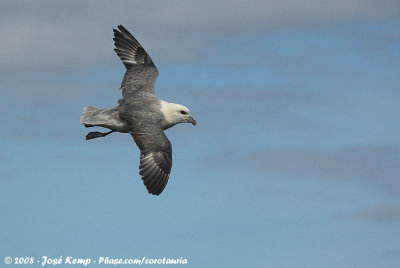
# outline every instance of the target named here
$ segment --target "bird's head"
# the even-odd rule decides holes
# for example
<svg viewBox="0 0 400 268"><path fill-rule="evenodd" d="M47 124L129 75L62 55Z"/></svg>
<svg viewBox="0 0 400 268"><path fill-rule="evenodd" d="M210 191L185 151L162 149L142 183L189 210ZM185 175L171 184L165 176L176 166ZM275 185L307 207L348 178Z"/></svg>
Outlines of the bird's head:
<svg viewBox="0 0 400 268"><path fill-rule="evenodd" d="M163 102L162 101L161 110L162 111L164 118L162 124L164 129L168 128L176 124L183 123L191 123L195 126L197 124L193 117L191 116L190 111L188 108L182 105L173 103Z"/></svg>
<svg viewBox="0 0 400 268"><path fill-rule="evenodd" d="M171 113L173 120L176 123L174 124L183 123L191 123L194 125L198 124L197 123L192 116L191 117L190 110L186 107L184 106L179 104L175 104L171 103Z"/></svg>

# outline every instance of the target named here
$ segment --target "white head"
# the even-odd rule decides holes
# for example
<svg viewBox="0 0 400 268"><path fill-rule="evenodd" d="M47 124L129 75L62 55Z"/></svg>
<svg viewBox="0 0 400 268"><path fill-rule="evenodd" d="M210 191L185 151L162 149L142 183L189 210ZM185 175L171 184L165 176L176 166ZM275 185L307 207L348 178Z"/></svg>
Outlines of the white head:
<svg viewBox="0 0 400 268"><path fill-rule="evenodd" d="M163 102L161 104L161 110L163 114L164 118L162 122L162 126L164 130L172 126L179 123L191 123L196 126L196 122L190 114L190 110L186 107L182 105L173 103Z"/></svg>

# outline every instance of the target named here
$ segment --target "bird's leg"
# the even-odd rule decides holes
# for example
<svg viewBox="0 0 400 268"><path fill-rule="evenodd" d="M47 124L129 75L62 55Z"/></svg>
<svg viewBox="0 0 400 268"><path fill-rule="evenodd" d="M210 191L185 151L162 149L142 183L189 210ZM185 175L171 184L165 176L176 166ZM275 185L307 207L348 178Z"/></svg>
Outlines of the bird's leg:
<svg viewBox="0 0 400 268"><path fill-rule="evenodd" d="M86 140L88 140L100 137L104 137L112 133L113 132L115 131L113 130L110 131L105 133L99 132L95 131L97 132L89 132L86 137Z"/></svg>

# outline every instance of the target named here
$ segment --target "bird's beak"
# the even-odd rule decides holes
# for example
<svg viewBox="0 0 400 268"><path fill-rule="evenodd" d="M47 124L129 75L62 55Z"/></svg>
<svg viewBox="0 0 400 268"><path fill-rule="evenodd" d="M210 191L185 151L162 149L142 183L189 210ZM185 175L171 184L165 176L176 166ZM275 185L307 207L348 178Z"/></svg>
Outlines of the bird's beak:
<svg viewBox="0 0 400 268"><path fill-rule="evenodd" d="M189 122L193 124L194 125L198 124L197 123L195 119L194 121L194 118L190 116L189 115L188 122Z"/></svg>

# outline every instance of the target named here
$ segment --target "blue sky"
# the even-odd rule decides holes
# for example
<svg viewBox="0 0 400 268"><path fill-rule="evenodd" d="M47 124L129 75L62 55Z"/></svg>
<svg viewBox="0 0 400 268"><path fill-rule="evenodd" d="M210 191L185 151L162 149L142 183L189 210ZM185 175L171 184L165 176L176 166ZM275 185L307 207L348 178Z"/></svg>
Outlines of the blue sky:
<svg viewBox="0 0 400 268"><path fill-rule="evenodd" d="M188 258L188 267L398 267L400 262L400 128L398 116L400 112L400 35L399 4L395 1L354 0L346 1L177 1L87 1L83 2L23 1L3 1L0 5L0 81L0 107L2 122L0 132L0 211L2 215L0 239L0 256L59 256L127 258ZM84 105L113 107L121 95L118 89L125 69L113 51L112 29L122 23L142 43L160 71L155 90L160 98L188 106L199 125L179 125L165 132L173 144L173 166L170 180L163 194L157 197L148 194L138 174L139 151L129 135L116 133L102 139L84 141L87 130L78 121Z"/></svg>

